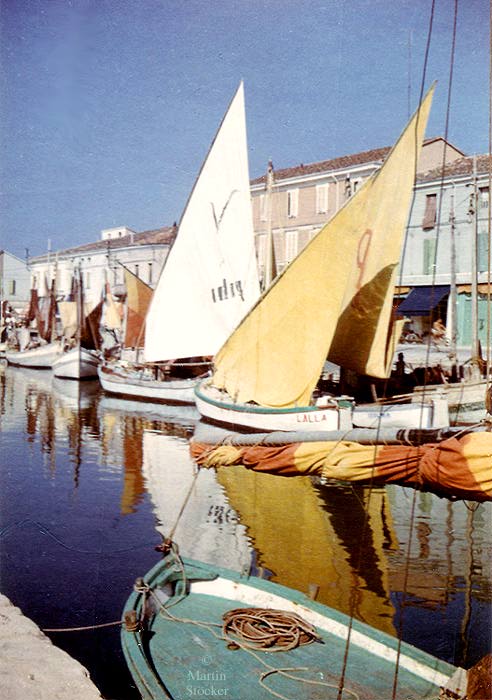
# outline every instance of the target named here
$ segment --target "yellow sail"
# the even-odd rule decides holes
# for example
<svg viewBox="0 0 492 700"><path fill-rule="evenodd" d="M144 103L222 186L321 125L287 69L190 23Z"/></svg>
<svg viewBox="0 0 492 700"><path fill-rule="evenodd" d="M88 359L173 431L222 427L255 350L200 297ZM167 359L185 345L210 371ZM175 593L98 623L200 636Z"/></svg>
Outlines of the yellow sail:
<svg viewBox="0 0 492 700"><path fill-rule="evenodd" d="M144 347L144 329L146 316L154 290L126 268L124 270L127 293L127 306L126 329L125 333L124 346L130 348Z"/></svg>
<svg viewBox="0 0 492 700"><path fill-rule="evenodd" d="M393 290L412 193L417 162L430 108L434 88L431 89L382 166L324 227L267 291L230 337L216 356L213 386L226 390L237 402L253 401L262 406L278 408L307 405L327 357L334 362L359 373L379 377L386 377Z"/></svg>

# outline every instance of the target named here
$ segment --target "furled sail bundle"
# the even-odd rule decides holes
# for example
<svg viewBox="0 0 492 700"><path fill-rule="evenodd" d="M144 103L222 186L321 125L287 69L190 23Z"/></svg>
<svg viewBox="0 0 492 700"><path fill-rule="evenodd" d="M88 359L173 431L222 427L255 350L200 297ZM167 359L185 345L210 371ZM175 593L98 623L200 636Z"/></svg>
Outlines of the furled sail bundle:
<svg viewBox="0 0 492 700"><path fill-rule="evenodd" d="M355 442L343 441L296 442L282 445L268 446L259 444L246 446L228 444L213 445L196 442L191 442L191 453L200 466L209 467L228 466L238 463L252 470L287 476L316 475L329 479L352 482L368 482L375 484L396 483L427 488L441 494L483 501L492 500L492 433L484 431L449 438L438 443L430 443L419 446L397 445L363 445Z"/></svg>
<svg viewBox="0 0 492 700"><path fill-rule="evenodd" d="M392 301L397 267L400 257L417 164L431 103L434 88L431 88L416 113L381 167L324 227L269 288L216 355L212 386L226 391L236 402L254 402L262 407L283 408L308 405L326 359L365 375L386 378L392 332Z"/></svg>

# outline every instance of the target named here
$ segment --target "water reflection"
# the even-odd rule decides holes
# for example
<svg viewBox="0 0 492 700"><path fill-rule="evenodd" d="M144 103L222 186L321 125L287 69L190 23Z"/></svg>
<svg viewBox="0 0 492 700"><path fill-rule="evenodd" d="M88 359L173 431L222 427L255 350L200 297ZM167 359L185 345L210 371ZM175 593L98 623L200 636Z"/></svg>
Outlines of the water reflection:
<svg viewBox="0 0 492 700"><path fill-rule="evenodd" d="M96 382L55 381L48 372L7 368L0 372L0 431L9 456L3 467L2 527L8 535L2 540L2 590L43 626L83 625L117 618L134 581L158 559L153 547L163 535L173 534L183 554L193 558L266 577L306 593L316 591L318 600L391 634L402 632L403 639L448 661L469 667L490 650L491 590L491 504L466 504L393 485L383 488L328 486L313 482L309 477L284 478L236 467L199 471L189 457L188 441L199 418L194 408L167 407L103 396ZM97 644L105 648L102 655L80 635L56 637L55 641L87 665L96 683L108 696L132 700L137 697L123 665L116 631L97 632ZM18 523L39 522L52 537L27 536ZM63 588L68 564L59 544L70 551L70 591ZM73 608L73 589L77 589L77 607ZM101 571L109 572L109 577L101 579Z"/></svg>

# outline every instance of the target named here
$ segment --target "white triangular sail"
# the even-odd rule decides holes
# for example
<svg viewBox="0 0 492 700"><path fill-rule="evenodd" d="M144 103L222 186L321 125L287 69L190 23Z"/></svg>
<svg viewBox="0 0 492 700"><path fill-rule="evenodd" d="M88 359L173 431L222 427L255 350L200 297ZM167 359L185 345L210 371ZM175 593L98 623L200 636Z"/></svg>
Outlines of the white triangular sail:
<svg viewBox="0 0 492 700"><path fill-rule="evenodd" d="M144 356L146 361L155 362L177 358L214 355L259 296L259 288L251 206L243 87L241 83L216 135L184 211L176 238L160 276L147 316Z"/></svg>

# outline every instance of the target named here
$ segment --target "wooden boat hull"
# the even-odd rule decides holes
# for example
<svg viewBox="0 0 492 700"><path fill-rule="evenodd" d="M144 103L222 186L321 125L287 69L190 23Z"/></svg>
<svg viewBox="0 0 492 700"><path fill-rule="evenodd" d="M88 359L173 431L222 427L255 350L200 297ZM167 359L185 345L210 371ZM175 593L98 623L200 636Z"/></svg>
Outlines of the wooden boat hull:
<svg viewBox="0 0 492 700"><path fill-rule="evenodd" d="M98 377L104 391L111 394L143 400L175 404L194 404L194 389L199 379L182 379L162 381L140 374L126 372L122 369L114 369L101 364L98 368Z"/></svg>
<svg viewBox="0 0 492 700"><path fill-rule="evenodd" d="M324 431L350 429L352 425L351 413L352 409L352 401L343 399L328 406L311 406L299 408L269 409L252 404L238 404L222 399L217 391L204 382L195 388L195 397L196 405L202 417L214 423L240 428L258 431L286 431L299 430L303 428L313 431Z"/></svg>
<svg viewBox="0 0 492 700"><path fill-rule="evenodd" d="M301 593L262 579L241 576L231 571L188 560L174 559L168 555L146 575L129 598L124 611L125 620L133 615L144 623L134 631L123 628L121 635L122 646L129 669L144 700L212 695L233 697L237 700L270 700L272 696L266 686L283 697L336 698L343 671L343 700L356 697L369 699L391 698L396 666L398 662L398 697L438 697L440 687L451 687L460 670L417 649L384 633L310 599ZM314 626L320 641L276 653L261 651L250 652L243 647L231 649L221 631L222 616L232 609L249 607L293 612ZM289 668L295 680L275 670ZM260 683L260 676L270 668L273 672ZM347 646L349 651L344 669L344 659Z"/></svg>
<svg viewBox="0 0 492 700"><path fill-rule="evenodd" d="M100 356L98 352L80 347L75 347L65 352L57 358L53 365L53 372L55 377L78 380L94 378L97 377L97 370L100 360Z"/></svg>
<svg viewBox="0 0 492 700"><path fill-rule="evenodd" d="M6 351L5 356L9 365L37 369L52 369L53 364L61 355L63 351L61 343L55 342L22 351Z"/></svg>

